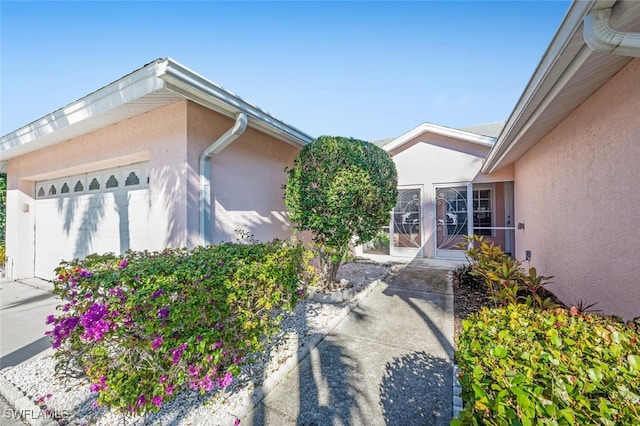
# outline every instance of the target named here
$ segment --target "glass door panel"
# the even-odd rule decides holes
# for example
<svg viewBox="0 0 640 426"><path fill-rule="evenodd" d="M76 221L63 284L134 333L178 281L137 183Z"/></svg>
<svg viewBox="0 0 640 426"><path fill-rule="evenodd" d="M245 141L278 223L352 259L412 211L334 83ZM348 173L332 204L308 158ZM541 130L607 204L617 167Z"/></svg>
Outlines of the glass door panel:
<svg viewBox="0 0 640 426"><path fill-rule="evenodd" d="M496 182L492 183L473 184L473 233L483 237L501 247L504 252L510 256L515 254L514 200L513 191L513 182Z"/></svg>
<svg viewBox="0 0 640 426"><path fill-rule="evenodd" d="M423 241L422 232L422 203L421 188L399 188L397 202L392 213L391 239L392 249L392 255L405 256L416 256L421 249Z"/></svg>
<svg viewBox="0 0 640 426"><path fill-rule="evenodd" d="M436 249L436 257L449 258L464 258L463 248L457 247L459 243L464 242L464 236L469 235L469 222L468 185L462 185L458 186L435 187L435 191Z"/></svg>

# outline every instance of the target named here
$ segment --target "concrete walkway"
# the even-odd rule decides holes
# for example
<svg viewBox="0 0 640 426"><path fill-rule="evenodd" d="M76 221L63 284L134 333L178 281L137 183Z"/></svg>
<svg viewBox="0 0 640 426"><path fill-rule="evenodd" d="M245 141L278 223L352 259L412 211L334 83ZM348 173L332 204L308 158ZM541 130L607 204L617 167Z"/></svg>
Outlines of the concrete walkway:
<svg viewBox="0 0 640 426"><path fill-rule="evenodd" d="M445 270L429 269L410 265L390 276L357 305L321 343L291 371L241 423L252 425L448 425L452 417L453 295Z"/></svg>

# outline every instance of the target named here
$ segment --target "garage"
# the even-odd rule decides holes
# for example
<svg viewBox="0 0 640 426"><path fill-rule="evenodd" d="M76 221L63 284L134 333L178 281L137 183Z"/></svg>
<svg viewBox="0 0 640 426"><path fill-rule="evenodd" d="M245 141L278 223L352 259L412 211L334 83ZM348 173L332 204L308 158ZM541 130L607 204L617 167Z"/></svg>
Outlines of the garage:
<svg viewBox="0 0 640 426"><path fill-rule="evenodd" d="M54 270L61 261L84 257L89 254L112 252L120 255L129 249L143 249L148 239L149 188L148 163L139 163L121 167L37 182L35 188L36 192L35 213L35 276L49 280L55 276Z"/></svg>

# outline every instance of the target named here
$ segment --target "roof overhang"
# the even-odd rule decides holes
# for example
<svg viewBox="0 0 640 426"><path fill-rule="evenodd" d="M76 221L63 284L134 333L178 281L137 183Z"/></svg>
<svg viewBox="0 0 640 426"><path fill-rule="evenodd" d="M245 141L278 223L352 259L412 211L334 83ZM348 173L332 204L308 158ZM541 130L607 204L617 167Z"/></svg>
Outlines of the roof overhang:
<svg viewBox="0 0 640 426"><path fill-rule="evenodd" d="M523 155L629 62L632 58L595 51L586 44L583 33L585 19L591 11L612 8L611 23L614 28L629 31L640 31L640 2L607 0L596 1L574 1L560 27L515 107L496 143L483 164L482 173L489 173L513 163Z"/></svg>
<svg viewBox="0 0 640 426"><path fill-rule="evenodd" d="M311 142L312 138L308 135L282 121L172 60L168 58L157 60L106 86L66 106L0 138L0 163L13 158L87 134L110 125L184 99L192 101L229 117L235 117L238 112L245 112L248 117L248 125L292 145L301 147Z"/></svg>
<svg viewBox="0 0 640 426"><path fill-rule="evenodd" d="M389 152L398 148L420 136L425 133L429 133L447 137L491 148L493 146L496 139L491 137L481 135L461 130L437 125L429 123L423 123L404 134L390 141L381 148Z"/></svg>

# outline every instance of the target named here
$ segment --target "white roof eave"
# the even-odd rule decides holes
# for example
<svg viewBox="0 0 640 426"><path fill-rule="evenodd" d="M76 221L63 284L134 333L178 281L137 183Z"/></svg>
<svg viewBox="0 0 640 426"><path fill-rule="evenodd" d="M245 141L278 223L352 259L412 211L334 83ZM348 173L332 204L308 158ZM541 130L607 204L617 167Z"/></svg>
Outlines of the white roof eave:
<svg viewBox="0 0 640 426"><path fill-rule="evenodd" d="M159 75L168 89L192 101L228 116L233 117L240 112L244 112L249 117L249 126L257 128L262 131L296 146L301 147L311 142L313 138L307 134L286 123L229 91L208 80L191 70L168 58L164 70Z"/></svg>
<svg viewBox="0 0 640 426"><path fill-rule="evenodd" d="M424 133L430 133L468 142L491 148L493 146L496 139L492 137L480 135L465 131L428 123L424 123L411 130L383 146L382 148L388 152L392 151L407 143Z"/></svg>
<svg viewBox="0 0 640 426"><path fill-rule="evenodd" d="M241 111L246 112L251 126L293 145L301 147L311 142L312 137L274 117L189 70L171 59L155 61L112 83L66 106L0 138L0 163L12 158L69 140L123 120L182 99L188 99L229 116Z"/></svg>
<svg viewBox="0 0 640 426"><path fill-rule="evenodd" d="M0 140L0 162L8 159L34 151L95 130L102 124L95 118L162 88L162 82L157 79L155 67L144 67L113 83L100 89L21 128L4 136Z"/></svg>
<svg viewBox="0 0 640 426"><path fill-rule="evenodd" d="M585 64L599 62L600 66L610 69L612 74L624 65L625 59L596 52L587 45L584 39L582 30L585 17L593 10L614 7L616 0L574 1L560 27L515 107L504 128L481 168L482 173L492 173L498 169L513 163L582 102L608 77L598 76L593 77L583 72ZM554 116L555 120L547 120L541 125L541 118L544 114ZM591 78L590 84L575 84L579 80L585 81ZM575 103L558 102L558 100L574 99ZM603 79L599 84L596 78Z"/></svg>

